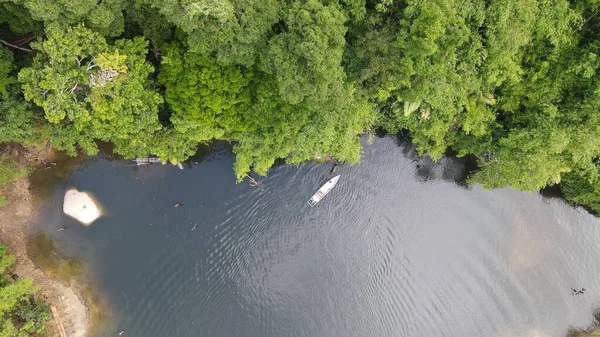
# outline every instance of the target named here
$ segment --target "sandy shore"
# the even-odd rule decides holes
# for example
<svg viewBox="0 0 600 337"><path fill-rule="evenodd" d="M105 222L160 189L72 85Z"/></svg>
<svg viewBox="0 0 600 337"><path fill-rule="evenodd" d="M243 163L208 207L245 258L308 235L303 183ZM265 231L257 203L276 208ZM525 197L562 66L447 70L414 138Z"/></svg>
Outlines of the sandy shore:
<svg viewBox="0 0 600 337"><path fill-rule="evenodd" d="M0 243L7 246L10 253L16 256L15 273L21 277L27 277L33 279L35 285L40 287L39 293L48 303L56 308L68 337L81 337L86 336L88 323L88 311L82 298L78 296L77 284L66 285L57 280L50 278L39 268L33 262L27 254L26 244L28 233L28 228L36 216L36 209L33 198L30 192L28 179L24 177L5 189L6 205L0 208ZM52 336L60 336L54 320L47 322Z"/></svg>

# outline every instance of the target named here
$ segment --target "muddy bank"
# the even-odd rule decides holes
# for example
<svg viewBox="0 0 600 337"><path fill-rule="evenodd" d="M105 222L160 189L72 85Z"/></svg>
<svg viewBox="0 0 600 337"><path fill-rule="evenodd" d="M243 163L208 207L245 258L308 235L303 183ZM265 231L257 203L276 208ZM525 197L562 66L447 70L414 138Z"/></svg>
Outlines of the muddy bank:
<svg viewBox="0 0 600 337"><path fill-rule="evenodd" d="M0 208L0 242L8 247L10 253L16 257L15 272L21 277L31 278L36 286L40 287L39 293L50 305L55 307L67 335L71 337L86 337L88 324L88 311L75 283L65 284L46 275L42 269L35 265L28 255L27 249L28 229L36 215L36 203L30 191L29 179L25 177L19 179L10 186L5 187L6 205ZM20 164L26 166L42 161L38 158L31 158L31 155L22 155L19 159ZM52 320L47 323L52 335L58 336L57 320ZM28 152L46 157L45 150L32 150Z"/></svg>

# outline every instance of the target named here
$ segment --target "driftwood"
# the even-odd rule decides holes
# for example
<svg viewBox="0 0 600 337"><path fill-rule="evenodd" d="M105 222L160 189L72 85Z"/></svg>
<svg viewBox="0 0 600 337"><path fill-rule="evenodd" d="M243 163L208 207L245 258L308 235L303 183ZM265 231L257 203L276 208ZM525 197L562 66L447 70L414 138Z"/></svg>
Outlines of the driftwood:
<svg viewBox="0 0 600 337"><path fill-rule="evenodd" d="M58 311L55 306L51 306L51 310L53 318L54 318L57 329L60 337L68 337L67 333L66 332L62 321L58 312Z"/></svg>
<svg viewBox="0 0 600 337"><path fill-rule="evenodd" d="M330 175L333 175L335 172L337 167L337 163L334 163L334 164L330 171Z"/></svg>
<svg viewBox="0 0 600 337"><path fill-rule="evenodd" d="M253 178L248 175L245 176L249 179L250 183L250 186L260 186L259 182L258 182Z"/></svg>

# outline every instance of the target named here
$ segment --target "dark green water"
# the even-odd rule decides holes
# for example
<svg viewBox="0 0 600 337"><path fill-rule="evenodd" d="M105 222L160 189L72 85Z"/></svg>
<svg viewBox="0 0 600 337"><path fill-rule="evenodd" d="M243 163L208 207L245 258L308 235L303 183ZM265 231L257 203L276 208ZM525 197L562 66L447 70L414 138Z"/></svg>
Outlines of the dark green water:
<svg viewBox="0 0 600 337"><path fill-rule="evenodd" d="M318 337L401 336L478 336L563 336L570 326L586 326L591 320L591 312L600 305L600 221L580 209L575 209L558 200L507 189L483 192L478 188L466 189L453 181L462 177L464 162L447 158L436 164L416 159L411 147L398 146L390 137L365 145L362 163L338 168L341 179L335 189L314 209L305 203L326 178L330 165L309 163L299 166L276 166L258 187L235 183L231 167L234 160L227 148L216 148L199 163L182 170L169 166L132 167L130 162L91 159L55 188L42 206L42 216L34 228L49 233L68 254L79 256L95 279L98 290L105 295L115 318L107 323L103 336L113 336L126 329L124 336L153 337L175 336L256 337L302 336ZM93 193L107 214L90 227L84 227L62 214L62 200L65 190L72 187ZM572 296L570 288L587 288L584 295ZM54 231L63 226L71 227L63 232Z"/></svg>

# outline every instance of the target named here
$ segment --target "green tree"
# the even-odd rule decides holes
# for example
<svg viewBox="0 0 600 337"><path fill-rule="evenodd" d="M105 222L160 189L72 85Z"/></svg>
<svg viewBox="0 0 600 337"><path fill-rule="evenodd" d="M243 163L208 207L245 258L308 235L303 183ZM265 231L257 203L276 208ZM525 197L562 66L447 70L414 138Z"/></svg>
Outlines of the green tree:
<svg viewBox="0 0 600 337"><path fill-rule="evenodd" d="M346 63L354 79L361 84L361 90L367 93L380 107L383 116L381 124L392 133L404 128L410 130L420 152L438 159L451 144L451 138L457 133L472 134L483 137L494 118L493 112L477 98L487 92L483 86L478 71L482 64L483 44L479 31L483 24L483 7L479 1L458 2L447 0L424 2L408 1L402 5L394 3L381 12L381 7L373 9L373 19L351 27L351 40Z"/></svg>
<svg viewBox="0 0 600 337"><path fill-rule="evenodd" d="M250 127L236 134L234 150L236 157L234 168L239 181L251 170L264 175L277 159L284 158L289 163L296 164L307 160L323 158L330 156L342 161L357 162L360 154L360 142L357 135L373 125L375 117L373 107L363 96L356 94L351 84L344 84L346 76L342 64L346 29L344 25L347 19L339 5L335 3L324 4L318 1L294 1L285 6L278 33L269 40L265 53L261 55L260 72L256 72L252 82L252 104L246 114L253 117L245 120Z"/></svg>
<svg viewBox="0 0 600 337"><path fill-rule="evenodd" d="M27 9L34 20L41 21L48 23L58 23L62 25L69 24L75 24L84 21L93 29L107 36L117 36L124 32L124 19L123 12L127 3L125 0L105 0L101 1L93 0L54 0L50 1L42 0L0 0L0 2L11 2L16 5L21 6Z"/></svg>
<svg viewBox="0 0 600 337"><path fill-rule="evenodd" d="M418 1L392 2L371 9L372 19L358 22L351 26L346 64L351 76L378 106L381 112L381 124L391 132L408 129L420 152L437 159L450 147L461 155L474 154L480 156L481 170L470 179L487 187L511 186L531 191L561 181L561 176L576 166L570 152L588 145L573 146L585 138L581 126L568 119L579 112L570 111L563 96L564 92L582 92L583 86L573 87L580 80L573 61L582 46L575 47L578 36L576 29L582 18L565 2L499 0L487 2L475 0L458 2L449 0L439 0L423 3ZM564 109L570 113L559 113Z"/></svg>
<svg viewBox="0 0 600 337"><path fill-rule="evenodd" d="M253 117L254 127L238 133L235 137L236 143L233 150L237 157L233 168L239 181L251 170L264 175L277 159L284 158L288 164L296 164L313 159L323 159L331 155L340 161L357 162L360 156L360 143L359 134L373 125L375 116L372 106L364 100L354 96L352 91L348 90L346 96L339 99L345 103L327 110L312 108L305 104L291 104L280 98L276 90L276 81L263 74L255 77L251 86L253 90L253 105L247 114Z"/></svg>
<svg viewBox="0 0 600 337"><path fill-rule="evenodd" d="M346 30L344 24L346 18L338 6L333 4L327 6L316 0L291 2L287 7L283 20L284 30L269 40L268 46L261 65L261 69L268 74L272 74L276 80L280 97L290 104L298 104L302 103L312 106L332 107L339 103L339 97L345 94L344 82L345 74L341 64L345 42L344 37Z"/></svg>
<svg viewBox="0 0 600 337"><path fill-rule="evenodd" d="M159 80L166 87L165 94L166 101L172 111L171 120L175 131L197 143L205 142L215 139L229 139L236 131L245 129L250 123L246 114L250 100L249 82L252 77L252 72L243 70L238 66L228 66L220 64L214 59L192 52L188 52L182 55L178 46L173 44L164 52Z"/></svg>
<svg viewBox="0 0 600 337"><path fill-rule="evenodd" d="M277 23L279 12L280 2L275 0L138 0L142 3L146 3L155 8L170 22L186 33L189 50L203 55L216 57L219 62L225 64L238 64L250 66L255 62L257 52L264 48L267 37L273 25Z"/></svg>
<svg viewBox="0 0 600 337"><path fill-rule="evenodd" d="M533 36L521 66L522 70L518 81L508 81L498 89L499 102L498 111L502 119L502 130L498 130L494 136L495 142L487 149L490 156L481 159L482 170L471 179L490 187L510 186L531 191L549 185L560 183L563 175L577 168L592 167L592 159L598 156L598 143L594 140L599 121L593 112L599 107L596 91L598 84L594 77L597 66L594 61L598 48L577 43L578 37L573 27L569 30L565 27L579 19L564 3L553 6L554 15L543 15L537 20Z"/></svg>
<svg viewBox="0 0 600 337"><path fill-rule="evenodd" d="M0 316L2 320L0 327L0 337L9 337L47 336L44 323L51 318L49 306L45 303L35 294L37 290L30 279L20 278L14 282L7 274L16 259L12 256L7 254L5 246L0 246Z"/></svg>
<svg viewBox="0 0 600 337"><path fill-rule="evenodd" d="M153 71L153 67L145 61L147 42L141 38L130 40L117 40L113 46L109 46L101 35L80 25L63 27L51 23L47 28L47 39L42 42L33 43L32 47L38 51L31 67L22 69L19 74L25 97L44 110L46 119L52 124L51 133L56 147L74 153L76 144L89 153L97 153L95 141L100 140L113 142L118 152L128 157L132 157L149 153L154 138L162 127L158 120L158 108L162 101L160 95L152 89L148 77Z"/></svg>
<svg viewBox="0 0 600 337"><path fill-rule="evenodd" d="M17 80L14 71L14 61L13 54L7 49L0 46L0 142L20 142L33 141L35 132L34 119L34 115L28 104L24 102L18 94Z"/></svg>
<svg viewBox="0 0 600 337"><path fill-rule="evenodd" d="M3 23L7 24L13 34L22 34L26 33L43 34L43 25L40 21L35 21L31 16L29 11L20 4L9 1L4 1L0 0L0 23Z"/></svg>

